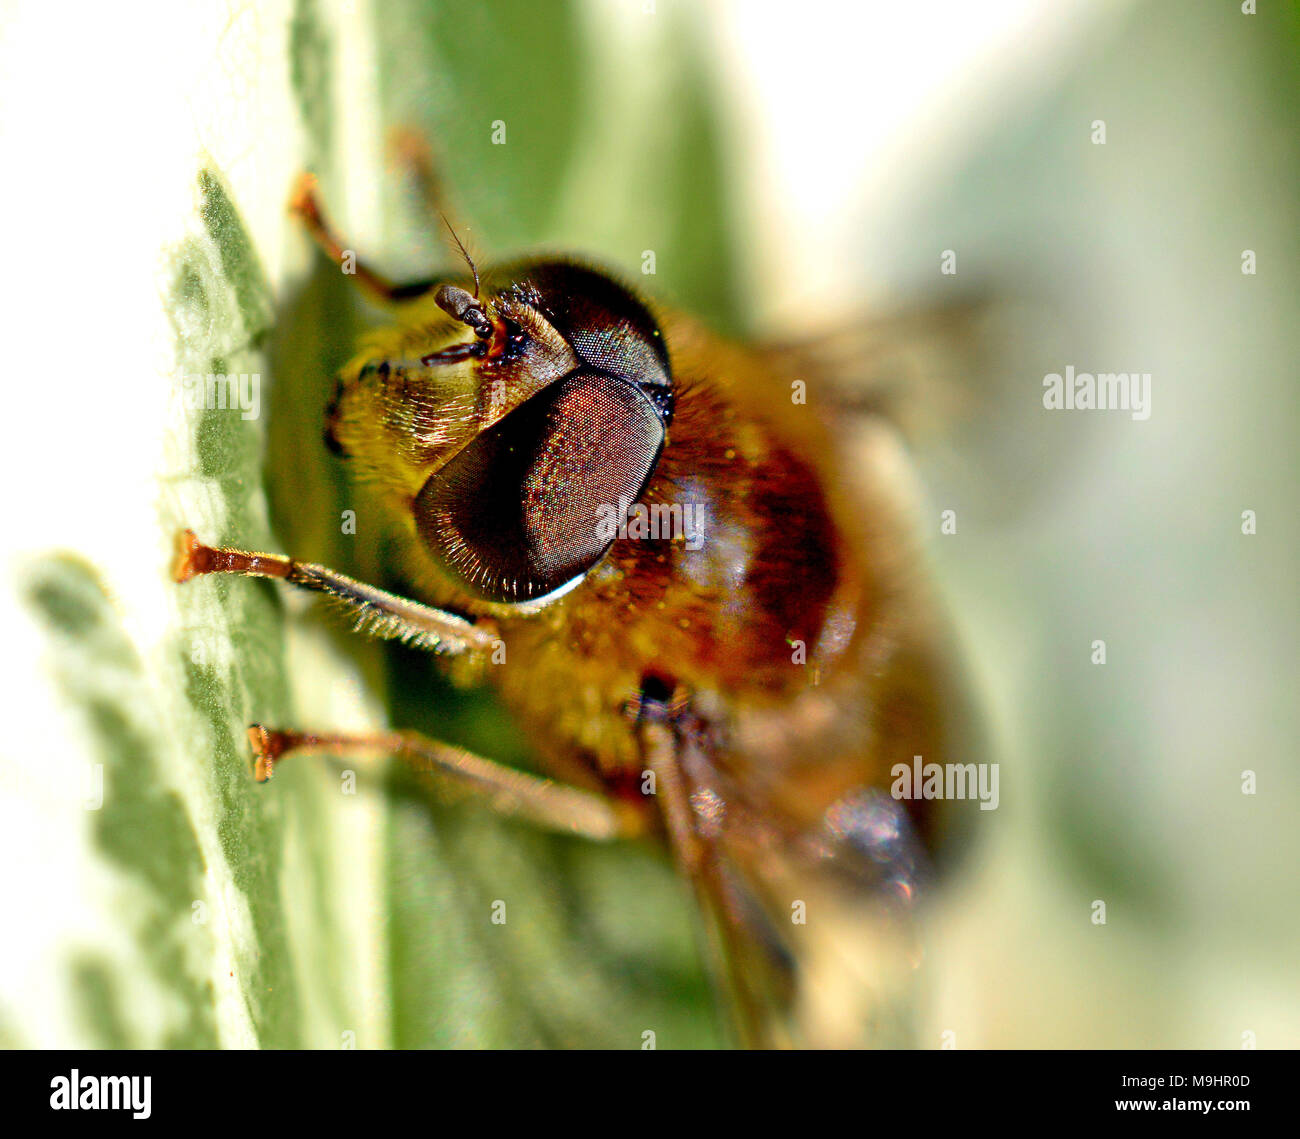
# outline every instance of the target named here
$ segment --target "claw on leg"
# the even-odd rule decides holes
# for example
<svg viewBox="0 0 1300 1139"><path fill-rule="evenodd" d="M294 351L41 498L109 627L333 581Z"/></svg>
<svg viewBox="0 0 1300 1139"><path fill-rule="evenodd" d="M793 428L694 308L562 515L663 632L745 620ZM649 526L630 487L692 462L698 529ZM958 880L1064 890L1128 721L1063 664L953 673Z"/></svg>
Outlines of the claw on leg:
<svg viewBox="0 0 1300 1139"><path fill-rule="evenodd" d="M210 547L200 543L193 530L183 529L178 536L176 554L172 569L173 579L178 583L185 583L198 576L214 573L233 573L245 575L288 578L292 568L291 560L278 555L250 552L224 548Z"/></svg>
<svg viewBox="0 0 1300 1139"><path fill-rule="evenodd" d="M257 782L264 783L270 780L273 774L274 763L289 745L285 737L287 733L271 731L259 723L248 726L247 735L253 751L254 765L254 776Z"/></svg>

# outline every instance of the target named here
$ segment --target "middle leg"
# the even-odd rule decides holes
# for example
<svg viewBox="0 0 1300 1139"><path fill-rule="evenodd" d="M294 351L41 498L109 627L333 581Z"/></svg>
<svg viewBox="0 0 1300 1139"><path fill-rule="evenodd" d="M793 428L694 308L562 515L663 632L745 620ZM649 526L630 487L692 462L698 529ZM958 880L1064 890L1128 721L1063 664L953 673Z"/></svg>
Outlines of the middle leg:
<svg viewBox="0 0 1300 1139"><path fill-rule="evenodd" d="M400 759L435 789L447 784L470 791L500 815L525 819L547 829L602 841L635 837L645 832L645 814L629 805L592 792L514 769L454 746L407 731L366 734L313 734L252 725L247 732L255 754L255 775L260 783L272 777L275 764L290 754L325 753L374 759L392 755Z"/></svg>

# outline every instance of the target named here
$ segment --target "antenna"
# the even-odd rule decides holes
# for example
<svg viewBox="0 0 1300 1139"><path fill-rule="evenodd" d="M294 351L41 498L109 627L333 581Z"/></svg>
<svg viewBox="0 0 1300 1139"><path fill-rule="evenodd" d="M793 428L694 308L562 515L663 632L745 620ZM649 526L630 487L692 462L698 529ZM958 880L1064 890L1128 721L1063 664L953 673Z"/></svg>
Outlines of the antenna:
<svg viewBox="0 0 1300 1139"><path fill-rule="evenodd" d="M441 218L449 233L467 264L473 276L474 284L474 300L479 300L480 284L479 273L473 260L445 214L439 211Z"/></svg>

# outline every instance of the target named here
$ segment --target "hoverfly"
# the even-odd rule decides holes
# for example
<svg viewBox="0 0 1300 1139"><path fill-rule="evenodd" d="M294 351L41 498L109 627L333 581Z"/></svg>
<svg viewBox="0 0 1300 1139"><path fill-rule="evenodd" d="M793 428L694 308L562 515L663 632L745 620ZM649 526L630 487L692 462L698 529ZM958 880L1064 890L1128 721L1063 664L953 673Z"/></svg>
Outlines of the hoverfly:
<svg viewBox="0 0 1300 1139"><path fill-rule="evenodd" d="M358 630L432 651L464 682L491 684L537 745L543 778L413 733L317 734L280 725L249 728L259 781L290 753L397 755L431 781L468 787L498 811L593 840L647 839L662 843L699 898L707 957L741 1043L749 1046L906 1043L907 995L917 956L908 918L935 838L933 814L890 796L891 768L919 756L940 761L963 747L963 720L947 644L916 555L895 433L873 409L849 409L837 353L726 343L684 314L655 306L605 271L572 259L535 259L480 271L456 238L468 270L398 287L358 262L354 279L396 314L341 371L325 411L325 441L376 492L410 589L400 596L292 557L205 545L188 529L180 537L175 580L217 573L268 577L326 595L352 614ZM293 207L330 257L344 256L305 176Z"/></svg>

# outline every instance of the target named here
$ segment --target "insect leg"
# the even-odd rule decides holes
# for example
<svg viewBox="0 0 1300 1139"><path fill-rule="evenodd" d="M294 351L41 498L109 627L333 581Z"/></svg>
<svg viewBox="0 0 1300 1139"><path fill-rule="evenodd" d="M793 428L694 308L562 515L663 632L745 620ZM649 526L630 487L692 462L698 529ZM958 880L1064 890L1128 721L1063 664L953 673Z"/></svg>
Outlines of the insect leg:
<svg viewBox="0 0 1300 1139"><path fill-rule="evenodd" d="M172 575L179 584L204 574L223 573L279 579L306 590L323 593L343 606L355 619L355 630L384 639L397 639L413 646L443 653L490 653L501 644L489 626L370 586L320 565L296 561L285 556L206 546L198 541L192 530L181 531Z"/></svg>
<svg viewBox="0 0 1300 1139"><path fill-rule="evenodd" d="M551 830L603 841L633 837L644 830L642 815L633 808L595 793L516 770L460 748L429 739L415 732L399 731L364 735L299 733L253 725L247 731L255 756L255 775L260 783L270 778L275 764L290 753L325 753L376 758L392 755L399 757L424 780L435 787L450 786L470 791L499 814L525 819Z"/></svg>
<svg viewBox="0 0 1300 1139"><path fill-rule="evenodd" d="M404 170L414 182L422 203L430 215L431 220L444 219L449 216L442 184L437 174L432 152L428 142L419 132L407 127L396 127L390 133L388 139L388 149L393 161Z"/></svg>
<svg viewBox="0 0 1300 1139"><path fill-rule="evenodd" d="M726 805L708 782L709 763L701 727L681 693L667 698L660 680L647 680L634 709L637 736L644 764L655 775L655 792L675 862L691 883L701 912L706 958L715 987L730 1016L732 1027L741 1045L748 1048L789 1046L791 1042L781 1025L780 1009L788 997L788 964L767 927L759 906L726 854Z"/></svg>
<svg viewBox="0 0 1300 1139"><path fill-rule="evenodd" d="M349 252L325 220L317 198L315 176L309 173L304 173L299 176L290 200L290 210L301 218L309 234L332 261L342 264L349 255L354 258L352 278L375 300L390 305L418 299L449 278L445 275L399 285L380 274Z"/></svg>

